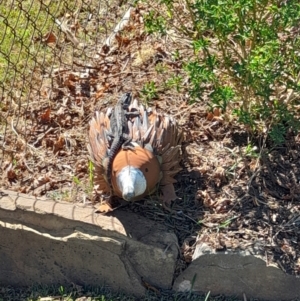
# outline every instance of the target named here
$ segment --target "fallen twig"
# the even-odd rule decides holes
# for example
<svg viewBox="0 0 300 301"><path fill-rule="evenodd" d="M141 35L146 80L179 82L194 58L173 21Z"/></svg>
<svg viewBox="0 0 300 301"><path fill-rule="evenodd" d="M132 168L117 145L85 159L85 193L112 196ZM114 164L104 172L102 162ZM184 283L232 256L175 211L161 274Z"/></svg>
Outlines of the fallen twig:
<svg viewBox="0 0 300 301"><path fill-rule="evenodd" d="M68 27L66 21L62 22L57 19L55 19L55 22L63 33L65 33L68 39L72 42L75 47L79 47L81 48L85 45L79 41Z"/></svg>
<svg viewBox="0 0 300 301"><path fill-rule="evenodd" d="M23 139L22 139L14 127L14 122L12 118L11 125L12 130L20 140L25 146L28 146L35 151L37 151L37 149L35 147L28 143Z"/></svg>
<svg viewBox="0 0 300 301"><path fill-rule="evenodd" d="M110 35L106 40L103 46L102 45L102 49L107 50L104 52L108 52L109 48L110 48L112 43L115 38L116 34L123 29L129 23L132 7L129 7L129 8L126 12L121 20L116 26L113 31Z"/></svg>
<svg viewBox="0 0 300 301"><path fill-rule="evenodd" d="M46 132L33 143L33 145L35 145L41 140L50 132L55 129L53 128L49 128Z"/></svg>

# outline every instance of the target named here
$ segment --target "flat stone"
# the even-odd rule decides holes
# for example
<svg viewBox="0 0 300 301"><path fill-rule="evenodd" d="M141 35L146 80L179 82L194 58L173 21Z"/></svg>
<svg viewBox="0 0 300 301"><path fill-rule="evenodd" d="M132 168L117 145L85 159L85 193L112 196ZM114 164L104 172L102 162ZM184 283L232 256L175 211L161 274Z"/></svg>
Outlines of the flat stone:
<svg viewBox="0 0 300 301"><path fill-rule="evenodd" d="M248 250L217 252L212 250L205 242L197 244L192 262L185 271L178 276L173 285L173 289L180 292L187 291L206 293L210 291L212 295L216 295L221 294L229 296L236 296L243 299L243 293L248 298L256 298L265 300L282 301L295 299L300 296L300 279L286 274L276 266L267 264L259 246Z"/></svg>
<svg viewBox="0 0 300 301"><path fill-rule="evenodd" d="M66 285L73 283L77 285L107 285L113 290L118 290L139 296L145 293L142 279L152 285L166 289L171 288L178 252L176 236L161 225L135 214L118 210L107 216L95 213L95 209L70 203L56 202L52 200L32 197L24 194L1 190L0 196L0 285L23 286L30 286L35 283L47 285L57 284Z"/></svg>

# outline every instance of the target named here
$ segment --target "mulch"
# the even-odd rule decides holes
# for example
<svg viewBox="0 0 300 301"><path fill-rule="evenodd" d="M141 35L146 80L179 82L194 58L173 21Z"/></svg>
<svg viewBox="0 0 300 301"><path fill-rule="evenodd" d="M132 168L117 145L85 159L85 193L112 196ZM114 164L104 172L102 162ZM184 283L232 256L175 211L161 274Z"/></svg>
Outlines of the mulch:
<svg viewBox="0 0 300 301"><path fill-rule="evenodd" d="M46 196L58 200L79 202L92 205L94 195L90 175L87 151L87 140L88 124L95 110L103 110L115 103L121 92L130 91L142 102L174 116L186 136L183 145L182 170L177 177L176 190L179 198L171 205L176 214L165 211L155 195L140 202L129 204L124 210L134 211L148 218L164 223L177 234L181 251L178 270L182 270L190 263L196 244L202 241L209 243L212 248L218 251L252 248L263 254L267 263L275 263L287 273L300 276L300 183L300 152L299 135L290 133L281 147L275 147L266 139L250 135L246 129L218 109L209 114L206 101L191 103L187 92L189 87L187 76L182 72L183 59L192 53L181 40L153 37L145 33L142 21L143 8L135 8L132 14L130 22L121 33L117 34L116 43L109 49L96 46L87 48L85 61L80 57L73 57L76 64L48 69L48 77L43 77L40 92L31 91L17 111L11 106L9 97L4 98L2 112L6 121L3 139L4 143L1 156L1 187L37 196ZM180 92L168 82L170 73L183 78ZM149 98L144 88L148 82L153 82L157 90L155 98ZM176 59L173 54L177 48L182 56Z"/></svg>

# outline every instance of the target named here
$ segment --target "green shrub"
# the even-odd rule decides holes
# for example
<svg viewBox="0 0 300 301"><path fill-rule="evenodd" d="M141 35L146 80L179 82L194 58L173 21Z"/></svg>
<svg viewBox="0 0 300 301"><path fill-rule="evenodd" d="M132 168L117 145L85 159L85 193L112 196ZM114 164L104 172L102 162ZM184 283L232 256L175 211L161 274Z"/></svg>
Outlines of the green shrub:
<svg viewBox="0 0 300 301"><path fill-rule="evenodd" d="M192 55L184 62L184 69L189 79L189 90L191 102L200 101L204 95L208 95L210 108L219 107L233 113L241 123L247 124L249 129L260 132L268 130L270 137L277 143L283 143L285 134L288 129L298 130L300 126L296 106L299 101L300 83L300 40L299 35L300 5L299 1L251 0L161 0L157 6L152 1L145 1L152 5L150 13L145 17L145 25L148 32L166 33L171 29L185 39L189 38L193 51Z"/></svg>

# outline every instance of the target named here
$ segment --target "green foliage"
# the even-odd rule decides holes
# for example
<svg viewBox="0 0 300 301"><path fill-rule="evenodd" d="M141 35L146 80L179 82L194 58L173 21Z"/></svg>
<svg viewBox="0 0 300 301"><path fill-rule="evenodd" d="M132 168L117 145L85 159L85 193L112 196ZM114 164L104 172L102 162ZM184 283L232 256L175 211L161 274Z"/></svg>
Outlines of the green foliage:
<svg viewBox="0 0 300 301"><path fill-rule="evenodd" d="M155 82L151 81L146 83L145 84L141 90L141 92L146 101L149 101L153 99L158 97L158 93L157 88Z"/></svg>
<svg viewBox="0 0 300 301"><path fill-rule="evenodd" d="M166 82L166 86L169 88L175 88L177 92L180 92L182 88L182 77L179 75L172 75L170 79Z"/></svg>
<svg viewBox="0 0 300 301"><path fill-rule="evenodd" d="M157 32L161 34L165 34L166 32L165 20L162 16L156 15L156 13L152 10L151 10L148 15L145 16L144 22L146 30L148 33L152 33Z"/></svg>
<svg viewBox="0 0 300 301"><path fill-rule="evenodd" d="M93 170L94 172L94 165L92 161L89 161L88 169L89 171L89 182L91 183L89 183L91 187L93 187L94 177Z"/></svg>
<svg viewBox="0 0 300 301"><path fill-rule="evenodd" d="M229 102L234 98L234 92L232 88L228 86L225 86L221 87L216 87L214 91L212 92L211 97L211 101L213 105L214 106L222 108L223 111L225 111Z"/></svg>
<svg viewBox="0 0 300 301"><path fill-rule="evenodd" d="M300 58L299 54L300 40L297 30L300 17L300 3L296 1L279 2L275 0L183 0L161 0L159 8L150 12L146 17L146 27L149 32L165 33L169 28L184 38L189 38L194 54L184 61L184 68L189 80L189 90L191 102L200 101L207 95L210 100L209 107L220 107L224 111L228 109L235 114L239 122L246 124L250 130L260 132L268 129L271 138L276 144L284 142L284 135L288 129L298 130L300 126L294 111L295 105L299 102L300 82ZM280 95L276 92L283 87L284 88Z"/></svg>
<svg viewBox="0 0 300 301"><path fill-rule="evenodd" d="M73 177L73 181L76 185L80 185L81 182L80 181L78 177L74 176Z"/></svg>
<svg viewBox="0 0 300 301"><path fill-rule="evenodd" d="M88 167L89 179L88 183L84 182L84 184L77 176L73 176L73 178L72 178L76 188L78 189L82 189L90 198L91 196L93 191L94 179L94 165L92 161L89 161L88 163Z"/></svg>
<svg viewBox="0 0 300 301"><path fill-rule="evenodd" d="M271 129L269 133L270 138L272 139L275 144L279 145L283 143L284 143L284 139L286 131L286 129L284 125L279 123L280 124L275 124Z"/></svg>
<svg viewBox="0 0 300 301"><path fill-rule="evenodd" d="M257 148L256 146L252 146L254 145L250 143L246 146L245 150L245 154L247 157L254 158L258 158L259 156L257 152Z"/></svg>
<svg viewBox="0 0 300 301"><path fill-rule="evenodd" d="M175 61L180 59L181 55L180 57L180 51L177 49L173 52L172 57Z"/></svg>
<svg viewBox="0 0 300 301"><path fill-rule="evenodd" d="M197 98L201 99L201 96L205 89L205 84L216 81L216 77L210 68L203 62L201 63L196 60L187 63L184 68L188 75L191 83L190 91L190 95L193 100L197 99Z"/></svg>
<svg viewBox="0 0 300 301"><path fill-rule="evenodd" d="M65 290L63 286L60 286L58 290L61 296L63 296L65 294Z"/></svg>
<svg viewBox="0 0 300 301"><path fill-rule="evenodd" d="M222 222L217 226L218 230L225 228L226 228L230 225L233 220L237 219L237 216L232 216L234 217L229 218L226 220Z"/></svg>

